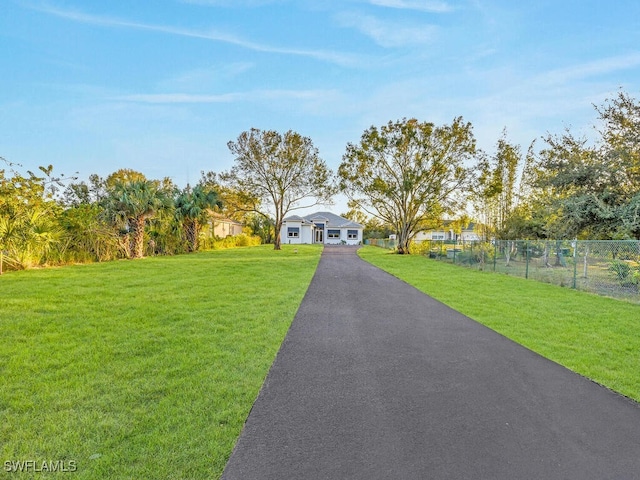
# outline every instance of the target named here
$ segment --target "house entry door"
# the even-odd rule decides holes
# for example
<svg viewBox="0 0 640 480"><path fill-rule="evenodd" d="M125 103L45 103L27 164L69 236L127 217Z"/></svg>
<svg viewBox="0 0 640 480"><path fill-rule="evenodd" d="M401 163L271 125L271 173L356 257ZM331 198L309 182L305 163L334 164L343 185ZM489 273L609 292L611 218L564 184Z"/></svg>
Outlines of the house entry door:
<svg viewBox="0 0 640 480"><path fill-rule="evenodd" d="M315 243L323 243L323 230L316 230L315 233Z"/></svg>

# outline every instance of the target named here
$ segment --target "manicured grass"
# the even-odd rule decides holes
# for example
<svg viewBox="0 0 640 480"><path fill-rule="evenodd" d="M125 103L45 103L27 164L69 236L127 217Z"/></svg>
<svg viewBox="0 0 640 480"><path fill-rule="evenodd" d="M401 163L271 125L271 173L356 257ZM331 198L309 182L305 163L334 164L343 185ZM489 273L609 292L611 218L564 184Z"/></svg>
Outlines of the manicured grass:
<svg viewBox="0 0 640 480"><path fill-rule="evenodd" d="M76 461L77 473L58 475L82 479L210 479L219 477L271 364L304 295L320 258L321 248L314 246L285 247L276 253L271 245L189 255L11 273L0 277L0 467L4 475L5 461Z"/></svg>
<svg viewBox="0 0 640 480"><path fill-rule="evenodd" d="M475 320L554 361L609 388L640 402L640 306L621 301L556 286L494 273L471 270L418 256L400 256L378 247L366 247L358 250L361 257Z"/></svg>

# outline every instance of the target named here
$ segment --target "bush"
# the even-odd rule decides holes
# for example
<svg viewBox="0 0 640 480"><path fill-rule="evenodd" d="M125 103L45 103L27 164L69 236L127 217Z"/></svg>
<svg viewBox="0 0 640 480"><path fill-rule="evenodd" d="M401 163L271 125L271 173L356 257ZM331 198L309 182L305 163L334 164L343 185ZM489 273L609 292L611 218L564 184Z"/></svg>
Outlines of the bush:
<svg viewBox="0 0 640 480"><path fill-rule="evenodd" d="M258 236L251 236L244 234L234 236L229 236L223 239L208 239L208 241L202 245L203 249L208 250L215 250L231 248L253 246L261 245L261 238Z"/></svg>
<svg viewBox="0 0 640 480"><path fill-rule="evenodd" d="M430 242L426 241L424 241L419 243L413 242L411 242L409 248L410 254L427 255L429 252Z"/></svg>
<svg viewBox="0 0 640 480"><path fill-rule="evenodd" d="M631 266L628 262L618 260L614 260L609 267L608 270L613 273L622 286L629 286L638 285L640 282L640 269L636 269Z"/></svg>

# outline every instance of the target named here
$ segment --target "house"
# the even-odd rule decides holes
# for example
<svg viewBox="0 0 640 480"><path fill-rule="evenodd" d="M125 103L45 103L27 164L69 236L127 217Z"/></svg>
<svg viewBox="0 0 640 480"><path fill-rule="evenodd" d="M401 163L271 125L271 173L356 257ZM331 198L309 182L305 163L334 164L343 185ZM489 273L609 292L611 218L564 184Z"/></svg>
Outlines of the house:
<svg viewBox="0 0 640 480"><path fill-rule="evenodd" d="M414 238L415 243L433 240L451 242L461 242L461 243L478 241L481 240L479 234L475 231L476 225L474 222L469 223L467 227L463 228L460 234L456 234L452 226L453 221L449 220L445 220L440 228L418 232Z"/></svg>
<svg viewBox="0 0 640 480"><path fill-rule="evenodd" d="M211 213L209 219L209 230L213 237L224 238L228 236L235 236L243 233L243 224L215 213Z"/></svg>
<svg viewBox="0 0 640 480"><path fill-rule="evenodd" d="M297 216L297 215L286 217L283 221L281 231L281 243L286 244L339 244L358 245L362 243L364 226L360 224L329 212L319 212L304 216Z"/></svg>

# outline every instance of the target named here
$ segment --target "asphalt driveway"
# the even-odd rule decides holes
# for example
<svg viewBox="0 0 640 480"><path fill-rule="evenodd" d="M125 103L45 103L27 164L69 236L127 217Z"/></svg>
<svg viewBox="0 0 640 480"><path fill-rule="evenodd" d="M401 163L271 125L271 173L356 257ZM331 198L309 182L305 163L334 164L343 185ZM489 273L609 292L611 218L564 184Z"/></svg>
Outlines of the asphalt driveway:
<svg viewBox="0 0 640 480"><path fill-rule="evenodd" d="M617 479L640 479L640 406L520 346L433 299L359 258L354 247L326 247L315 275L250 414L222 478L227 480L274 479Z"/></svg>

